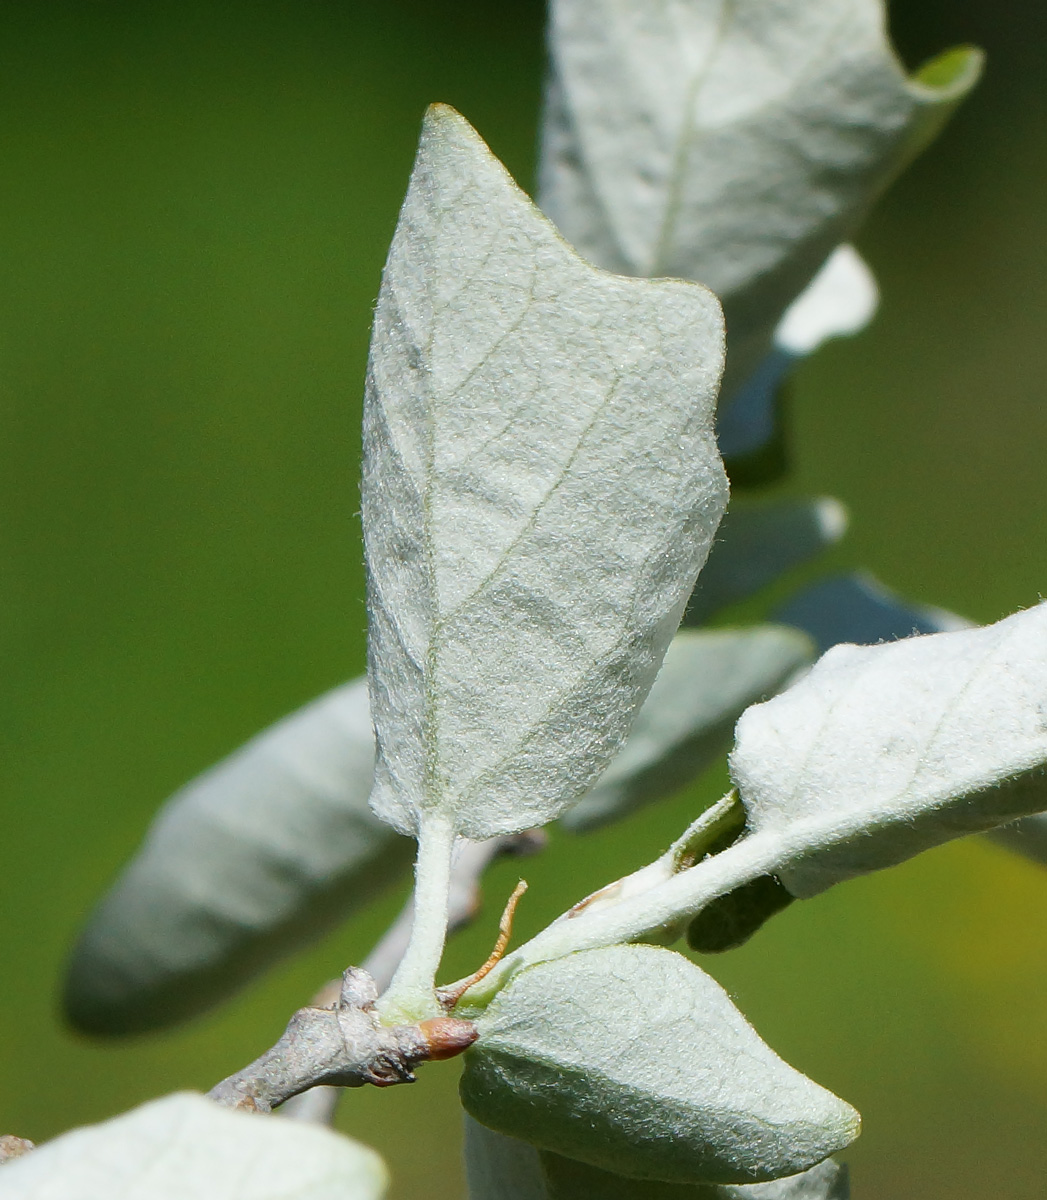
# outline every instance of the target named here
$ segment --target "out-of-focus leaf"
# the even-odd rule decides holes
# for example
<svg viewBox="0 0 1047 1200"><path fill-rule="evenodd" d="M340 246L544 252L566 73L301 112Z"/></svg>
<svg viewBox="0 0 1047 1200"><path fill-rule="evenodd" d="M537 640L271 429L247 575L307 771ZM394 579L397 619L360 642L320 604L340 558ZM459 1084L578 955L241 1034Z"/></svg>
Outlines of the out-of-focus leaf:
<svg viewBox="0 0 1047 1200"><path fill-rule="evenodd" d="M736 719L751 703L771 695L813 658L811 644L805 636L785 627L757 626L739 630L683 631L671 642L660 671L625 745L593 789L562 817L562 824L574 831L584 831L615 821L642 806L655 801L689 783L728 748Z"/></svg>
<svg viewBox="0 0 1047 1200"><path fill-rule="evenodd" d="M550 69L540 179L541 204L576 248L593 261L622 273L700 279L723 300L731 339L725 397L750 376L769 349L782 313L860 222L874 199L906 163L931 139L980 74L980 53L963 47L944 54L908 78L889 45L882 0L810 0L800 5L748 0L726 6L718 0L554 0L550 21Z"/></svg>
<svg viewBox="0 0 1047 1200"><path fill-rule="evenodd" d="M692 1185L639 1180L617 1175L538 1148L485 1127L465 1114L465 1151L470 1200L849 1200L847 1168L828 1159L802 1174L760 1184L738 1185Z"/></svg>
<svg viewBox="0 0 1047 1200"><path fill-rule="evenodd" d="M1023 818L1010 824L1000 826L987 832L986 836L991 840L1039 864L1047 865L1047 813L1041 813Z"/></svg>
<svg viewBox="0 0 1047 1200"><path fill-rule="evenodd" d="M798 1173L852 1142L860 1122L852 1108L788 1066L761 1041L718 984L677 953L649 946L631 945L577 953L523 970L499 993L479 1020L480 1039L468 1054L460 1091L467 1110L489 1128L606 1170L636 1178L684 1183L747 1183Z"/></svg>
<svg viewBox="0 0 1047 1200"><path fill-rule="evenodd" d="M950 838L996 826L1047 807L1047 605L1042 604L989 626L912 638L875 646L839 645L824 655L806 677L772 700L749 709L739 721L730 764L743 801L754 846L778 840L782 865L772 868L794 896L811 896L843 879L894 864Z"/></svg>
<svg viewBox="0 0 1047 1200"><path fill-rule="evenodd" d="M836 576L820 582L794 596L776 612L776 620L795 626L810 634L822 653L838 643L872 644L909 637L914 634L928 634L971 628L971 622L944 609L911 603L891 591L866 572L856 572L851 574Z"/></svg>
<svg viewBox="0 0 1047 1200"><path fill-rule="evenodd" d="M795 898L774 875L762 875L747 884L714 900L697 915L688 927L687 939L691 948L704 953L719 953L734 949L742 945L772 917L792 903Z"/></svg>
<svg viewBox="0 0 1047 1200"><path fill-rule="evenodd" d="M230 1111L194 1093L180 1093L157 1100L102 1124L75 1130L0 1168L0 1194L4 1200L379 1200L386 1192L387 1174L380 1157L367 1147L319 1126Z"/></svg>
<svg viewBox="0 0 1047 1200"><path fill-rule="evenodd" d="M725 507L726 485L711 426L723 354L720 305L705 288L678 280L632 280L608 275L578 257L518 188L471 127L455 111L437 105L427 115L414 172L384 274L375 320L365 408L363 514L369 575L371 695L378 750L373 808L398 829L410 833L426 822L476 838L518 831L554 818L586 791L618 749L655 675Z"/></svg>
<svg viewBox="0 0 1047 1200"><path fill-rule="evenodd" d="M879 300L878 288L872 271L852 245L841 245L836 248L803 292L789 305L774 332L774 346L797 359L810 355L829 339L856 334L866 326L875 314Z"/></svg>
<svg viewBox="0 0 1047 1200"><path fill-rule="evenodd" d="M797 364L829 338L853 334L863 328L874 315L878 301L878 290L871 271L852 246L837 247L805 290L792 302L776 328L772 348L721 408L717 420L718 442L733 487L768 484L780 477L789 467L786 384Z"/></svg>
<svg viewBox="0 0 1047 1200"><path fill-rule="evenodd" d="M758 506L732 508L725 515L718 531L716 541L687 606L684 623L689 626L701 625L722 608L755 594L791 569L811 560L837 542L847 529L847 513L841 503L829 496L795 501L784 501Z"/></svg>
<svg viewBox="0 0 1047 1200"><path fill-rule="evenodd" d="M65 988L66 1011L75 1026L93 1033L126 1033L161 1027L199 1013L227 996L250 977L335 922L407 871L413 847L376 818L367 805L375 761L365 679L360 679L333 690L272 727L172 797L159 814L142 847L91 918L74 951Z"/></svg>

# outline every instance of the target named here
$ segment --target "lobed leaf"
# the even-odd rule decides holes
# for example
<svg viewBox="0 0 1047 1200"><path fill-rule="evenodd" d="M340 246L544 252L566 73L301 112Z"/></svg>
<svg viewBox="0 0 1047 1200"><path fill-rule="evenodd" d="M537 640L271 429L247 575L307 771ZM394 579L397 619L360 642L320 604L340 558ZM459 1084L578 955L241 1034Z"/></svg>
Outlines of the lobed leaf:
<svg viewBox="0 0 1047 1200"><path fill-rule="evenodd" d="M185 1200L381 1200L386 1191L387 1173L379 1156L363 1145L319 1126L228 1110L194 1093L180 1093L156 1100L102 1124L74 1130L0 1168L0 1194L7 1200Z"/></svg>
<svg viewBox="0 0 1047 1200"><path fill-rule="evenodd" d="M725 607L754 595L789 571L818 556L838 541L846 531L848 520L846 510L840 502L829 496L798 500L788 500L757 506L730 508L721 522L716 541L687 606L684 623L689 626L700 625Z"/></svg>
<svg viewBox="0 0 1047 1200"><path fill-rule="evenodd" d="M802 1174L764 1183L744 1185L691 1185L638 1180L614 1174L538 1148L485 1127L465 1114L465 1154L470 1200L849 1200L848 1169L828 1159Z"/></svg>
<svg viewBox="0 0 1047 1200"><path fill-rule="evenodd" d="M562 825L578 833L619 819L691 782L728 748L735 722L747 705L774 693L812 658L810 642L800 633L782 627L757 626L739 630L683 631L671 641L661 669L624 746L592 790L562 817Z"/></svg>
<svg viewBox="0 0 1047 1200"><path fill-rule="evenodd" d="M699 279L719 295L724 305L732 346L724 395L729 397L768 352L778 320L839 244L850 236L877 195L937 131L979 76L981 55L967 47L945 53L911 78L906 75L889 45L882 0L810 0L803 4L769 4L759 0L554 0L550 18L550 66L540 177L541 204L576 248L593 261L621 273Z"/></svg>
<svg viewBox="0 0 1047 1200"><path fill-rule="evenodd" d="M460 1090L467 1112L489 1128L606 1171L641 1179L681 1183L747 1183L794 1174L810 1167L856 1138L860 1121L852 1108L784 1063L761 1041L717 983L677 953L649 946L627 945L577 953L521 971L479 1017L480 1039L468 1053Z"/></svg>
<svg viewBox="0 0 1047 1200"><path fill-rule="evenodd" d="M824 655L806 677L774 699L749 709L739 721L730 767L747 811L750 834L779 840L781 865L773 869L794 896L809 897L843 879L894 864L947 839L996 826L1047 807L1047 605L1042 604L989 626L917 637L874 646L839 645Z"/></svg>
<svg viewBox="0 0 1047 1200"><path fill-rule="evenodd" d="M454 110L437 106L426 117L416 164L384 274L375 320L365 405L363 511L369 578L371 695L378 750L373 808L400 831L415 832L423 814L473 839L517 831L553 819L588 789L619 747L657 671L726 503L726 482L712 436L712 415L722 362L722 326L718 303L706 289L677 280L641 281L612 276L580 260L517 187L470 126Z"/></svg>
<svg viewBox="0 0 1047 1200"><path fill-rule="evenodd" d="M73 952L65 988L65 1010L75 1026L92 1033L131 1033L161 1027L208 1009L279 957L324 930L406 871L414 847L373 815L367 804L373 773L374 751L365 680L359 679L329 692L267 730L171 798L156 819L141 849L90 919Z"/></svg>

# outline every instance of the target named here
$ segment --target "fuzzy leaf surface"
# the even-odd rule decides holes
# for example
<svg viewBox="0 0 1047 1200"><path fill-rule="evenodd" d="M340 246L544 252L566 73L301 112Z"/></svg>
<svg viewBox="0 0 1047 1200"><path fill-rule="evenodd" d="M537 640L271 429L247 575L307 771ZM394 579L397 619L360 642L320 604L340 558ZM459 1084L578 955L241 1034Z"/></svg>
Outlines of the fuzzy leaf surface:
<svg viewBox="0 0 1047 1200"><path fill-rule="evenodd" d="M195 1093L179 1093L151 1102L105 1123L71 1131L0 1168L0 1194L6 1200L205 1200L379 1200L386 1193L387 1173L379 1156L365 1146L318 1126L228 1110Z"/></svg>
<svg viewBox="0 0 1047 1200"><path fill-rule="evenodd" d="M564 826L577 832L616 821L638 808L668 795L693 780L729 747L734 723L747 706L778 691L783 684L812 659L812 645L805 636L785 627L755 626L740 630L682 631L671 641L660 671L623 748L593 789L562 817Z"/></svg>
<svg viewBox="0 0 1047 1200"><path fill-rule="evenodd" d="M521 830L556 817L593 783L620 745L656 673L726 503L726 485L711 426L724 346L719 305L706 289L677 280L641 281L608 275L580 259L519 189L463 117L437 106L426 117L416 164L384 274L375 319L365 404L363 514L369 578L371 696L378 750L373 808L396 828L413 833L426 815L473 839Z"/></svg>
<svg viewBox="0 0 1047 1200"><path fill-rule="evenodd" d="M465 1114L465 1154L470 1200L849 1200L848 1169L829 1159L801 1174L759 1184L741 1185L689 1185L638 1180L604 1171L492 1131Z"/></svg>
<svg viewBox="0 0 1047 1200"><path fill-rule="evenodd" d="M1047 866L1047 813L1041 813L1023 818L1015 822L990 830L987 835L990 840L1037 863Z"/></svg>
<svg viewBox="0 0 1047 1200"><path fill-rule="evenodd" d="M480 1039L468 1054L460 1090L466 1110L487 1127L604 1170L640 1179L682 1183L749 1183L801 1172L850 1143L858 1134L859 1117L851 1107L788 1066L764 1044L717 983L679 954L650 946L628 945L583 952L525 969L499 994L479 1019Z"/></svg>
<svg viewBox="0 0 1047 1200"><path fill-rule="evenodd" d="M196 1014L230 995L247 979L318 934L406 872L413 847L379 820L367 805L375 761L366 680L359 679L331 691L273 726L173 796L158 815L143 845L89 921L72 955L65 991L66 1009L75 1026L92 1033L131 1033L161 1027Z"/></svg>
<svg viewBox="0 0 1047 1200"><path fill-rule="evenodd" d="M874 646L839 645L824 655L806 677L776 698L748 710L739 721L730 767L746 809L750 834L778 836L783 864L773 868L793 895L807 898L844 879L894 864L936 844L1047 808L1047 605L1042 604L985 627L916 637Z"/></svg>
<svg viewBox="0 0 1047 1200"><path fill-rule="evenodd" d="M794 4L749 0L554 0L549 20L550 67L540 175L541 205L575 246L594 262L625 273L698 279L714 290L724 303L731 342L725 396L746 380L769 349L778 319L840 243L846 241L880 191L939 128L979 75L980 55L966 48L949 52L910 79L888 44L882 0L815 0Z"/></svg>

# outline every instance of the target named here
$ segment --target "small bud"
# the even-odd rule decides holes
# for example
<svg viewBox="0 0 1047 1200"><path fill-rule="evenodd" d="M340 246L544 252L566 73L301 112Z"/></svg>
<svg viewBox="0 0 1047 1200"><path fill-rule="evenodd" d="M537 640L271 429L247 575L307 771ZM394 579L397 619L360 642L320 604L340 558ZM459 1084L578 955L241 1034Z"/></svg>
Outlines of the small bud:
<svg viewBox="0 0 1047 1200"><path fill-rule="evenodd" d="M427 1019L421 1022L418 1027L429 1049L429 1060L436 1061L450 1059L462 1053L477 1040L479 1033L477 1026L471 1021L447 1017Z"/></svg>

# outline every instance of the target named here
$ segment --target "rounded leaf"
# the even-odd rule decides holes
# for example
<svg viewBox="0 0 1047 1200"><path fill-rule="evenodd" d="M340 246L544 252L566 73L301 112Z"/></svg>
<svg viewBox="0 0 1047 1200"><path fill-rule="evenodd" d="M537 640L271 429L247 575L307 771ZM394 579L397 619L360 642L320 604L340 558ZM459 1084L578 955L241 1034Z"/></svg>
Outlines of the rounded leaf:
<svg viewBox="0 0 1047 1200"><path fill-rule="evenodd" d="M850 1143L859 1133L859 1115L847 1104L791 1068L762 1041L716 982L679 954L650 946L630 945L582 952L523 970L479 1018L480 1039L467 1056L461 1087L463 1103L472 1116L492 1129L602 1169L635 1178L687 1183L749 1183L804 1171Z"/></svg>

